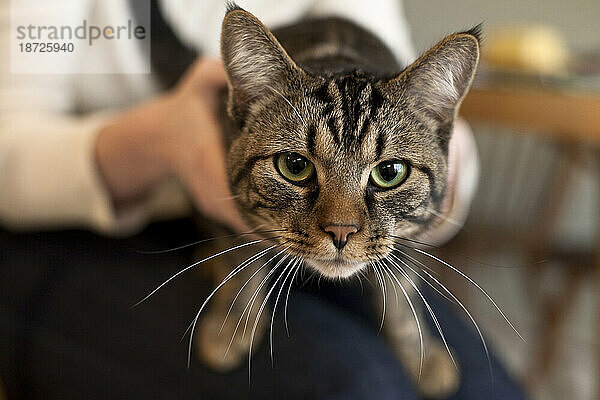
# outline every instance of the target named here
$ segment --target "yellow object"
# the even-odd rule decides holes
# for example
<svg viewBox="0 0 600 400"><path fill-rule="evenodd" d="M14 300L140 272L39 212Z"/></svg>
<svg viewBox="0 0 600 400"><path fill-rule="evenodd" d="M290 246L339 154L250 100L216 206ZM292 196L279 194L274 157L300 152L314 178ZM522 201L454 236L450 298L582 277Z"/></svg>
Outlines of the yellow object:
<svg viewBox="0 0 600 400"><path fill-rule="evenodd" d="M506 28L490 33L489 37L485 42L483 48L483 59L492 66L501 68L516 69L529 72L554 75L560 75L566 73L569 54L565 41L558 31L548 26L531 26L527 27L520 27Z"/></svg>

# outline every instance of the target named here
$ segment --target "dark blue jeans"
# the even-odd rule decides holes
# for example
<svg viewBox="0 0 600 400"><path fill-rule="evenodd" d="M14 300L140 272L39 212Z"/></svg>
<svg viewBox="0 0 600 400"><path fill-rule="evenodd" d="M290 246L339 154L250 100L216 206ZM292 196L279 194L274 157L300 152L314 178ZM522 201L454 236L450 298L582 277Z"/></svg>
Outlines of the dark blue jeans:
<svg viewBox="0 0 600 400"><path fill-rule="evenodd" d="M189 272L138 308L130 309L131 304L191 260L192 254L189 250L158 255L145 255L133 250L171 247L194 238L194 226L189 220L152 225L135 239L114 240L79 231L17 235L0 231L0 374L11 399L138 399L417 399L411 383L377 330L376 317L367 312L369 299L360 289L336 285L294 287L288 309L290 336L285 333L280 309L276 319L274 334L274 361L271 365L268 342L263 340L252 360L250 380L247 363L229 374L218 374L207 369L196 359L186 368L187 342L179 340L211 286L197 273ZM462 383L459 392L451 399L524 399L521 390L493 358L494 384L490 381L488 365L477 336L444 304L430 296L449 342L456 352L462 369Z"/></svg>

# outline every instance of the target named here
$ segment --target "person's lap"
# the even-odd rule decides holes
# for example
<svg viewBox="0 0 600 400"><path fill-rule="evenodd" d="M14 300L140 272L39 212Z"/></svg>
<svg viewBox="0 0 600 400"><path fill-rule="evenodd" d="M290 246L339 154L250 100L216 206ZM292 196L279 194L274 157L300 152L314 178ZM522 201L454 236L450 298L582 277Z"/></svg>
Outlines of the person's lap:
<svg viewBox="0 0 600 400"><path fill-rule="evenodd" d="M190 272L135 309L129 307L155 286L191 260L191 250L155 255L141 254L133 249L154 249L174 246L192 238L193 225L180 221L153 226L135 239L123 241L105 239L83 232L49 233L33 235L0 234L0 244L7 250L0 260L0 339L8 345L8 354L0 354L0 368L11 398L182 398L228 398L417 399L401 366L392 355L375 325L362 316L356 305L360 298L356 291L345 300L345 288L334 285L325 290L334 295L315 295L315 290L293 288L288 313L290 336L286 335L281 308L276 316L274 335L274 359L271 365L268 340L263 339L250 363L250 377L247 363L227 375L206 370L195 357L187 370L187 338L180 343L180 338L210 288L197 273ZM463 377L460 391L452 399L521 399L520 391L499 365L494 363L494 385L492 389L487 361L477 336L440 302L432 299L434 307L460 362Z"/></svg>

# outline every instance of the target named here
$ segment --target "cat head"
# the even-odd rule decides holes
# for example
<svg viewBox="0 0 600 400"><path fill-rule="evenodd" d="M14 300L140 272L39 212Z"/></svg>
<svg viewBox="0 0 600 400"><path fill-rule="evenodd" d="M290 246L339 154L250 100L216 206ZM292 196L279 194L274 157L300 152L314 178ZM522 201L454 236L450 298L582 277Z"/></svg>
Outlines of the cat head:
<svg viewBox="0 0 600 400"><path fill-rule="evenodd" d="M446 190L448 145L456 112L472 81L479 59L479 41L477 30L449 35L400 73L390 78L383 78L359 71L341 74L321 74L305 70L293 60L271 32L253 15L241 9L230 9L224 18L221 38L222 56L229 79L228 112L238 130L227 157L231 187L242 214L252 226L281 230L279 241L291 255L301 257L307 264L328 277L350 277L370 262L386 257L397 236L417 239L439 221L439 210Z"/></svg>

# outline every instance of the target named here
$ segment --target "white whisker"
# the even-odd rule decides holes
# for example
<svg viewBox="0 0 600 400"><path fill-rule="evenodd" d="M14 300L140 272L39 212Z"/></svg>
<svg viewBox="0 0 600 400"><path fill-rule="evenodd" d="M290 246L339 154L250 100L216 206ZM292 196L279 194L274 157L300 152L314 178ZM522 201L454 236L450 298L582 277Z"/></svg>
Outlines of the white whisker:
<svg viewBox="0 0 600 400"><path fill-rule="evenodd" d="M370 279L369 278L364 272L363 270L359 270L358 273L361 276L370 284L368 285L374 286ZM362 286L362 281L361 283L361 288Z"/></svg>
<svg viewBox="0 0 600 400"><path fill-rule="evenodd" d="M262 264L246 281L238 291L231 304L225 317L220 329L219 333L221 333L231 312L233 308L235 303L243 290L256 275L267 265L279 255L286 251L286 248L284 248ZM278 246L277 246L278 247L283 246L287 241ZM258 258L262 257L261 254Z"/></svg>
<svg viewBox="0 0 600 400"><path fill-rule="evenodd" d="M278 292L276 298L272 312L270 323L270 334L269 334L270 352L271 361L273 364L273 326L277 308L280 297L283 290L285 286L287 279L291 276L294 271L294 269L297 264L299 260L296 258L294 258L290 261L294 261L290 268L288 263L287 269L289 269L286 275L281 284Z"/></svg>
<svg viewBox="0 0 600 400"><path fill-rule="evenodd" d="M449 268L461 276L468 281L478 289L493 305L503 318L522 341L526 343L526 341L516 328L497 304L489 294L476 282L467 275L455 267L443 260L429 253L417 248L411 248L415 251L426 256L431 258L436 261Z"/></svg>
<svg viewBox="0 0 600 400"><path fill-rule="evenodd" d="M221 251L215 254L193 263L187 267L181 270L169 278L143 298L132 306L131 308L135 308L149 298L155 293L167 284L178 276L192 268L200 264L235 250L255 244L257 244L275 238L269 238L267 239L262 239L256 240L235 246L231 248Z"/></svg>
<svg viewBox="0 0 600 400"><path fill-rule="evenodd" d="M422 269L421 271L437 284L443 289L447 292L447 293L459 306L467 316L475 328L478 334L486 355L491 380L494 381L493 374L493 369L489 352L488 347L481 330L479 326L472 315L461 301L448 289L437 279L433 276L426 270ZM410 267L411 271L416 272L416 270ZM423 264L420 261L419 264Z"/></svg>
<svg viewBox="0 0 600 400"><path fill-rule="evenodd" d="M272 87L268 85L264 85L268 88L277 94L283 99L286 101L286 102L294 111L303 124L303 125L307 125L306 124L304 120L296 107L284 96L278 91Z"/></svg>
<svg viewBox="0 0 600 400"><path fill-rule="evenodd" d="M266 275L254 293L249 301L249 304L245 307L249 309L245 320L244 327L242 333L242 338L244 338L246 334L248 324L251 312L254 306L254 304L263 286L267 283L270 278L276 271L279 267L289 256L289 254L285 254ZM243 317L246 308L242 314Z"/></svg>
<svg viewBox="0 0 600 400"><path fill-rule="evenodd" d="M420 348L420 359L418 379L420 382L424 360L424 345L423 334L421 324L418 315L409 295L406 290L402 284L397 278L396 276L392 274L392 278L393 278L400 288L407 302L412 313L416 323L419 336Z"/></svg>
<svg viewBox="0 0 600 400"><path fill-rule="evenodd" d="M246 328L249 318L251 312L253 308L254 302L260 291L264 285L270 277L278 267L288 256L288 254L284 254L281 259L277 261L276 265L263 278L258 286L255 290L248 302L244 308L236 325L233 333L225 353L227 355L231 347L236 335L242 320L247 311L247 316L245 322L244 329L242 334L242 338L245 337ZM288 249L287 246L284 251ZM281 252L277 253L281 255Z"/></svg>
<svg viewBox="0 0 600 400"><path fill-rule="evenodd" d="M284 320L286 331L288 337L290 336L289 331L287 315L288 306L288 302L292 286L298 272L302 267L302 260L303 259L299 258L300 262L298 266L295 269L294 274L293 274L287 291L284 308Z"/></svg>
<svg viewBox="0 0 600 400"><path fill-rule="evenodd" d="M417 259L411 256L405 252L392 246L387 246L393 251L397 251L403 256L413 261L413 262L417 262L421 264L420 267L426 269L433 274L435 273L428 267ZM435 286L425 279L423 277L419 276L422 279L437 293L445 299L451 303L454 303L454 301ZM398 258L392 253L389 254L395 258ZM444 287L445 290L450 290L445 287Z"/></svg>
<svg viewBox="0 0 600 400"><path fill-rule="evenodd" d="M385 270L384 270L379 262L375 262L380 266L380 274L382 279L383 285L384 306L384 315L385 313L386 308L387 290L387 286L385 282L386 281L385 276ZM380 329L380 332L383 328L383 320L382 318Z"/></svg>
<svg viewBox="0 0 600 400"><path fill-rule="evenodd" d="M243 270L265 254L272 249L279 247L285 244L286 242L278 245L276 244L264 249L242 261L237 267L233 268L231 272L223 279L221 283L225 283ZM196 319L194 318L190 323L181 337L180 341L182 341L193 326ZM223 322L219 334L223 328L224 324ZM216 292L219 288L217 287L214 294L216 294Z"/></svg>
<svg viewBox="0 0 600 400"><path fill-rule="evenodd" d="M236 275L249 265L244 265L245 261L241 263L229 274L226 277L209 295L205 300L194 318L191 324L190 337L188 347L188 369L191 361L191 356L192 346L195 328L200 315L210 300L217 292L217 291ZM269 252L270 248L262 250L263 251L268 250ZM272 246L277 246L276 244Z"/></svg>
<svg viewBox="0 0 600 400"><path fill-rule="evenodd" d="M250 235L256 234L275 233L288 231L285 229L280 229L266 230L260 231L258 227L250 231L220 236L203 239L182 245L167 249L161 250L136 250L136 252L143 254L152 255L157 254L161 254L173 252L180 250L203 243L215 241L223 239L232 238L237 238ZM275 239L281 236L277 236L272 238L265 238L268 239Z"/></svg>
<svg viewBox="0 0 600 400"><path fill-rule="evenodd" d="M384 289L383 278L380 274L378 270L377 266L375 263L371 262L372 267L377 280L382 291L382 312L380 324L379 328L379 332L381 332L382 328L383 328L386 310L386 301L385 297L386 297Z"/></svg>
<svg viewBox="0 0 600 400"><path fill-rule="evenodd" d="M457 364L451 352L445 336L442 329L437 317L434 312L430 305L424 296L415 283L405 271L396 263L390 259L385 259L381 262L388 261L398 270L414 289L418 294L429 313L436 327L449 356L456 369L458 370ZM396 258L404 265L410 268L402 259ZM390 255L395 257L393 254Z"/></svg>
<svg viewBox="0 0 600 400"><path fill-rule="evenodd" d="M458 227L462 227L464 225L454 219L447 216L441 213L436 210L429 207L426 207L427 212L428 211L437 217L449 223Z"/></svg>
<svg viewBox="0 0 600 400"><path fill-rule="evenodd" d="M398 307L399 301L398 295L396 287L393 283L393 280L391 285L394 291L396 307L397 305ZM384 259L381 259L377 261L379 264L384 266L385 267L382 263ZM385 271L385 268L384 269Z"/></svg>
<svg viewBox="0 0 600 400"><path fill-rule="evenodd" d="M252 351L253 343L256 331L258 325L263 311L273 291L274 291L282 277L285 275L290 266L290 264L293 260L292 258L288 263L283 269L282 271L270 288L260 306L252 328L250 339L249 349L248 354L248 375L250 381L251 373L251 363ZM271 359L273 359L272 356L272 347L271 350Z"/></svg>

